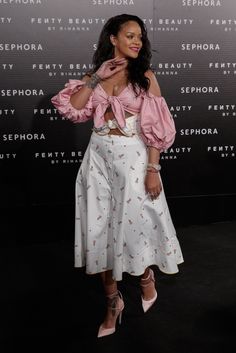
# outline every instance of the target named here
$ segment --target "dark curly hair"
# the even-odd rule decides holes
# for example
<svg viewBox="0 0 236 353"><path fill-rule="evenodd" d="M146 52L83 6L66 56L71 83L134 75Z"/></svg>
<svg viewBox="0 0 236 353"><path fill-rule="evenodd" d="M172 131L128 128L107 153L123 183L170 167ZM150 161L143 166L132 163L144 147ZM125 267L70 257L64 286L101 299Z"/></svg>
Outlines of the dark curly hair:
<svg viewBox="0 0 236 353"><path fill-rule="evenodd" d="M149 84L149 79L144 75L147 70L150 69L151 53L151 49L150 42L147 35L147 31L146 27L144 23L138 16L127 14L123 14L112 17L105 24L102 30L98 41L98 45L93 57L92 64L93 62L93 72L96 72L103 62L112 58L113 56L113 46L110 40L111 35L117 36L123 24L129 21L133 21L137 22L141 29L142 37L142 47L137 58L135 59L129 58L127 67L128 71L128 80L132 85L135 92L138 95L142 90L147 91Z"/></svg>

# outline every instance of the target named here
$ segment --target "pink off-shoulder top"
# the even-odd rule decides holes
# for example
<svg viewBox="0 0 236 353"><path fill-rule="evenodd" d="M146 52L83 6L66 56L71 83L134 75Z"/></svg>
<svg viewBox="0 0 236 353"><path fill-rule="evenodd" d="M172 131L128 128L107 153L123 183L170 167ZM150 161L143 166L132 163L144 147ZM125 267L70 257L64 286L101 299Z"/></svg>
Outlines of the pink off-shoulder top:
<svg viewBox="0 0 236 353"><path fill-rule="evenodd" d="M85 122L92 118L94 121L94 127L98 129L105 125L105 120L104 115L108 107L110 106L114 114L117 123L122 130L126 126L125 117L125 111L135 114L138 113L140 121L140 135L146 145L155 147L161 151L165 150L173 144L176 132L173 118L170 112L164 97L159 97L154 95L150 92L143 92L136 96L131 84L128 84L118 96L109 96L100 84L93 90L85 107L79 110L73 107L70 102L71 95L80 89L86 82L79 80L70 80L61 91L51 99L52 104L56 107L59 113L75 123Z"/></svg>

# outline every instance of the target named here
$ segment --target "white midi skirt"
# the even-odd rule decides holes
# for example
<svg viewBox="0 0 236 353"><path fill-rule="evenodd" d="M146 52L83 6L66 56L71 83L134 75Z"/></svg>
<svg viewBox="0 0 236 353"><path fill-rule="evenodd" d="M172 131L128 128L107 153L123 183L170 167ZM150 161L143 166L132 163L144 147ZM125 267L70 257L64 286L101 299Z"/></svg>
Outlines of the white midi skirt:
<svg viewBox="0 0 236 353"><path fill-rule="evenodd" d="M112 270L113 278L118 281L122 279L122 273L126 272L132 275L140 276L149 265L157 265L162 272L169 274L178 273L178 265L184 261L181 250L171 218L163 189L157 199L152 201L145 191L144 180L146 172L147 158L147 148L141 139L137 134L130 137L115 135L108 135L102 136L93 131L76 179L76 199L75 236L75 267L81 267L86 266L86 273L94 274L108 270Z"/></svg>

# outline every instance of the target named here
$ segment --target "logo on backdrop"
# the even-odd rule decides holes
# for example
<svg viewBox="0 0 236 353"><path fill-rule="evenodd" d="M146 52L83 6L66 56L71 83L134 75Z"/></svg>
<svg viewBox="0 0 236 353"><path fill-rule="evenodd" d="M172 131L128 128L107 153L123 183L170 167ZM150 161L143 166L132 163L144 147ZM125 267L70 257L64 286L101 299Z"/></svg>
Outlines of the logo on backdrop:
<svg viewBox="0 0 236 353"><path fill-rule="evenodd" d="M0 51L30 51L34 52L37 51L41 51L43 50L43 46L39 43L0 43Z"/></svg>
<svg viewBox="0 0 236 353"><path fill-rule="evenodd" d="M17 154L15 153L0 153L0 160L7 160L5 159L9 160L16 159Z"/></svg>
<svg viewBox="0 0 236 353"><path fill-rule="evenodd" d="M9 107L5 109L1 108L0 111L0 119L2 118L4 118L8 117L7 118L11 117L15 115L15 112L16 110L12 108L10 108Z"/></svg>
<svg viewBox="0 0 236 353"><path fill-rule="evenodd" d="M45 26L48 31L66 31L70 32L79 31L83 32L85 31L96 30L96 25L100 28L105 24L106 20L105 18L88 18L84 17L78 18L67 18L43 17L45 18L40 17L36 18L37 17L31 17L30 21L31 25L33 25L39 27Z"/></svg>
<svg viewBox="0 0 236 353"><path fill-rule="evenodd" d="M44 95L44 91L41 89L5 89L7 90L4 89L0 90L0 96L4 97L27 96L42 96Z"/></svg>
<svg viewBox="0 0 236 353"><path fill-rule="evenodd" d="M217 73L224 75L235 75L236 73L236 62L210 62L208 66L209 69L217 71Z"/></svg>
<svg viewBox="0 0 236 353"><path fill-rule="evenodd" d="M225 32L232 32L236 30L236 19L210 19L209 21L210 25L214 26L214 27L224 31Z"/></svg>
<svg viewBox="0 0 236 353"><path fill-rule="evenodd" d="M108 6L106 5L115 6L131 6L135 5L135 0L90 0L93 6L94 5L99 5L97 6L103 5Z"/></svg>
<svg viewBox="0 0 236 353"><path fill-rule="evenodd" d="M10 24L12 22L12 18L8 17L1 17L0 20L0 24Z"/></svg>
<svg viewBox="0 0 236 353"><path fill-rule="evenodd" d="M78 164L82 163L83 155L82 151L55 151L51 152L47 151L48 152L35 152L34 155L34 159L37 160L49 162L53 165L64 164Z"/></svg>
<svg viewBox="0 0 236 353"><path fill-rule="evenodd" d="M218 51L220 50L220 46L219 43L182 43L181 46L181 50L184 51Z"/></svg>
<svg viewBox="0 0 236 353"><path fill-rule="evenodd" d="M91 63L70 63L66 64L58 63L33 63L31 69L35 72L45 73L50 77L63 77L76 78L78 79L83 77L87 72L92 70L93 66Z"/></svg>
<svg viewBox="0 0 236 353"><path fill-rule="evenodd" d="M45 134L43 133L16 133L14 134L3 134L2 137L2 141L5 142L9 142L18 141L16 142L23 141L39 141L46 140Z"/></svg>
<svg viewBox="0 0 236 353"><path fill-rule="evenodd" d="M179 106L170 106L169 109L171 113L173 118L178 118L180 113L180 117L183 117L184 116L183 113L188 112L190 112L192 110L192 106L190 105L183 105Z"/></svg>
<svg viewBox="0 0 236 353"><path fill-rule="evenodd" d="M190 129L181 129L179 130L180 136L196 136L213 135L218 135L219 133L217 128L192 128Z"/></svg>
<svg viewBox="0 0 236 353"><path fill-rule="evenodd" d="M233 145L216 145L212 146L207 146L206 150L208 151L206 152L212 155L215 155L221 158L235 158L235 146Z"/></svg>
<svg viewBox="0 0 236 353"><path fill-rule="evenodd" d="M8 5L40 5L44 2L48 0L0 0L0 5L5 5L3 4Z"/></svg>
<svg viewBox="0 0 236 353"><path fill-rule="evenodd" d="M48 121L69 120L66 118L59 114L56 108L43 108L37 109L39 108L34 108L33 110L33 114L36 118L41 119L45 119L48 123Z"/></svg>
<svg viewBox="0 0 236 353"><path fill-rule="evenodd" d="M160 158L162 160L175 160L184 157L192 151L192 147L188 146L183 146L185 147L171 147L168 149L162 152Z"/></svg>
<svg viewBox="0 0 236 353"><path fill-rule="evenodd" d="M217 104L213 105L208 105L208 112L213 112L214 114L214 116L221 117L236 117L236 105L234 104Z"/></svg>
<svg viewBox="0 0 236 353"><path fill-rule="evenodd" d="M184 19L164 18L160 18L155 21L152 19L143 19L143 20L146 25L148 30L156 32L156 31L171 32L175 32L186 28L186 26L190 26L192 25L194 21L193 19L189 19L183 18Z"/></svg>
<svg viewBox="0 0 236 353"><path fill-rule="evenodd" d="M0 65L0 69L5 70L3 71L12 70L14 66L14 64L11 64L7 63L9 64L2 64Z"/></svg>
<svg viewBox="0 0 236 353"><path fill-rule="evenodd" d="M182 0L182 6L202 7L218 7L222 6L221 1L219 0Z"/></svg>
<svg viewBox="0 0 236 353"><path fill-rule="evenodd" d="M202 86L187 86L185 87L180 87L180 93L183 94L210 94L219 93L219 89L218 86L208 86L210 87Z"/></svg>
<svg viewBox="0 0 236 353"><path fill-rule="evenodd" d="M163 63L159 62L157 63L153 63L151 66L155 75L158 76L175 76L184 72L182 71L189 71L193 68L193 64L192 62L170 63L165 62Z"/></svg>

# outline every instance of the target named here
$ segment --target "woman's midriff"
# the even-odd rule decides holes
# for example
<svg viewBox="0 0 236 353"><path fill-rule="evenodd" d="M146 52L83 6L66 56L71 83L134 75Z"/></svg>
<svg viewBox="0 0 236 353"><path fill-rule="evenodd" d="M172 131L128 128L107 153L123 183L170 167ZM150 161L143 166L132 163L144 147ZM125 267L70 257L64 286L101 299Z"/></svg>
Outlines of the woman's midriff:
<svg viewBox="0 0 236 353"><path fill-rule="evenodd" d="M113 129L111 129L108 133L108 135L117 135L124 136L124 134L117 128Z"/></svg>
<svg viewBox="0 0 236 353"><path fill-rule="evenodd" d="M115 119L114 118L114 114L110 107L108 107L107 111L105 113L104 118L106 122L109 120ZM124 136L124 134L117 128L113 128L115 129L110 129L110 132L109 130L108 135L119 135ZM131 116L135 114L135 113L132 114L125 111L125 118L129 118Z"/></svg>

